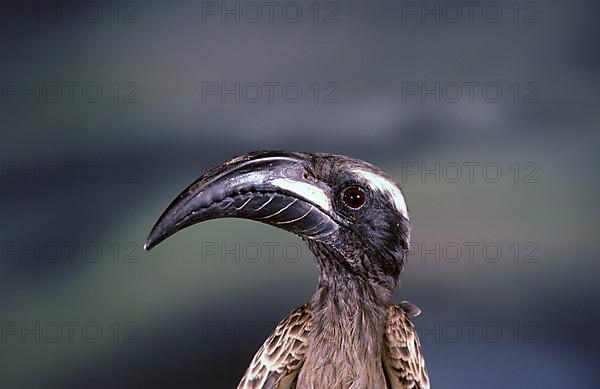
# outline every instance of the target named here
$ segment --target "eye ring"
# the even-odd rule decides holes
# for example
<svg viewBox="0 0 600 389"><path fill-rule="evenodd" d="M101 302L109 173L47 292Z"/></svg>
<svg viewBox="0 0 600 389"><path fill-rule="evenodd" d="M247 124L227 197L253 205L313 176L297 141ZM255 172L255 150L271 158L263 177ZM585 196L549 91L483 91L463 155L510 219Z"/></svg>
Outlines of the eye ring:
<svg viewBox="0 0 600 389"><path fill-rule="evenodd" d="M348 207L352 209L357 209L361 208L364 204L366 200L366 195L363 189L359 187L355 186L351 186L344 189L342 196L343 203Z"/></svg>

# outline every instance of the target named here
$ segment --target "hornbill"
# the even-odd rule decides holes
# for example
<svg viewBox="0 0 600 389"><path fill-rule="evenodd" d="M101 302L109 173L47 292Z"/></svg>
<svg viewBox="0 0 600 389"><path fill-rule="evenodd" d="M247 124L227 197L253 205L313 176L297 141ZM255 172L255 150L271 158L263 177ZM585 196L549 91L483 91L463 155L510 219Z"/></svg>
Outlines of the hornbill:
<svg viewBox="0 0 600 389"><path fill-rule="evenodd" d="M316 257L320 273L317 289L310 301L291 312L275 329L256 354L238 386L243 389L290 388L393 388L429 388L429 380L416 331L408 317L419 315L420 309L408 302L393 304L392 297L408 251L410 230L408 211L402 192L389 176L376 167L366 162L340 155L275 151L260 151L246 154L232 159L204 174L180 194L159 218L148 237L144 247L148 250L179 230L199 222L217 218L233 217L251 219L278 227L300 236Z"/></svg>

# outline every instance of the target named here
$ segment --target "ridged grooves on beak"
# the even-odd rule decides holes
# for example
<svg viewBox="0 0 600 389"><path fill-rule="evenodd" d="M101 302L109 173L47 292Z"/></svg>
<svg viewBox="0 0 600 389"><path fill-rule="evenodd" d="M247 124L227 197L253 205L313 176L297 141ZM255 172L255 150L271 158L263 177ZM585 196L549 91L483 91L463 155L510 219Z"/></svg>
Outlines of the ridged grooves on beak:
<svg viewBox="0 0 600 389"><path fill-rule="evenodd" d="M270 224L310 239L319 239L338 230L337 223L328 215L331 208L328 190L325 185L305 178L305 166L308 162L307 155L282 152L258 152L235 158L208 172L183 191L171 204L158 220L147 239L144 248L149 250L171 235L188 226L211 219L228 217L245 218Z"/></svg>

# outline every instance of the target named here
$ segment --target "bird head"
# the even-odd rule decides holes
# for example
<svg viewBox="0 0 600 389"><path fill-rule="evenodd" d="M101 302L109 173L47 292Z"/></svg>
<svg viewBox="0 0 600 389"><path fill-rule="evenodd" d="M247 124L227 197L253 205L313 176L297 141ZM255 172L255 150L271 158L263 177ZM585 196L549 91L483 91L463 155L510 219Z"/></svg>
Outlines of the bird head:
<svg viewBox="0 0 600 389"><path fill-rule="evenodd" d="M407 208L402 192L389 176L376 167L366 162L340 155L275 151L261 151L246 154L232 159L202 175L173 201L158 220L147 238L145 249L149 250L171 235L188 226L211 219L233 217L255 220L289 231L301 237L317 257L321 268L358 277L366 277L395 285L403 265L408 248L410 228Z"/></svg>

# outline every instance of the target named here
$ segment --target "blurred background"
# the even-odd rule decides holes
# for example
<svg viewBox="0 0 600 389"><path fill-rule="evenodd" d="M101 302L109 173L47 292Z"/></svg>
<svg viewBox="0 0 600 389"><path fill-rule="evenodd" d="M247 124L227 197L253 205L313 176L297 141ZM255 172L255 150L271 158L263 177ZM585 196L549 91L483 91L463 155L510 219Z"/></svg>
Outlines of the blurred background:
<svg viewBox="0 0 600 389"><path fill-rule="evenodd" d="M275 2L140 2L0 2L0 213L0 388L234 388L255 352L282 317L310 298L318 280L313 256L299 239L269 226L240 220L215 220L184 230L148 253L141 248L151 226L174 197L208 168L247 150L272 149L342 153L369 161L389 172L404 189L414 225L412 251L395 300L410 300L424 311L416 320L434 388L594 388L598 381L600 299L598 234L599 156L600 6L594 1L398 2L394 1Z"/></svg>

